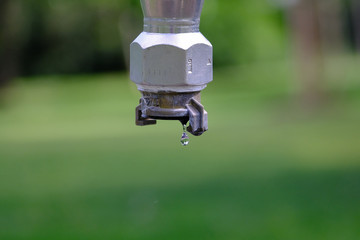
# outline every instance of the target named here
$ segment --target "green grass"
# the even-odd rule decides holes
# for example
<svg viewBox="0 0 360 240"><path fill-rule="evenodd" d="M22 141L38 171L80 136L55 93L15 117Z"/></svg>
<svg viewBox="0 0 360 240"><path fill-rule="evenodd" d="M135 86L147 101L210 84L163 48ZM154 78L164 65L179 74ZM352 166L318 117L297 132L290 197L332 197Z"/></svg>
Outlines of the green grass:
<svg viewBox="0 0 360 240"><path fill-rule="evenodd" d="M0 239L197 239L227 240L244 239L360 239L360 87L356 72L336 75L328 85L331 98L322 106L308 110L301 107L293 96L296 91L291 81L291 66L273 63L218 70L215 79L203 93L203 102L209 114L209 131L200 137L192 137L189 147L180 146L181 127L179 122L159 121L157 126L134 127L134 110L140 95L126 75L118 74L72 77L40 77L27 81L19 80L6 91L0 114Z"/></svg>

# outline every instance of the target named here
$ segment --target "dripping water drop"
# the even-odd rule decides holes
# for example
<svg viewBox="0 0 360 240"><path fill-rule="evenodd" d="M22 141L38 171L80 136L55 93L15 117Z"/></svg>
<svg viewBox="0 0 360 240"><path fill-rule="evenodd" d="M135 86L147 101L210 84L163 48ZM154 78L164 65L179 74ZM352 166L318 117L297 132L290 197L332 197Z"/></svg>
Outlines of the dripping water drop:
<svg viewBox="0 0 360 240"><path fill-rule="evenodd" d="M180 141L183 146L187 146L189 143L189 138L186 132L186 126L184 123L183 128L183 132L181 138L181 140Z"/></svg>

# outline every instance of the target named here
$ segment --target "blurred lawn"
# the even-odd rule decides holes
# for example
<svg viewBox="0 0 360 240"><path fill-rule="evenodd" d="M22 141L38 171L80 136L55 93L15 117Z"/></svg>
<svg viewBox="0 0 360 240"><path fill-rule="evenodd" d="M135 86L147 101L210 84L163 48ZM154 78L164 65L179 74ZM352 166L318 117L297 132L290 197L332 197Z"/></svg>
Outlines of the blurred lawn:
<svg viewBox="0 0 360 240"><path fill-rule="evenodd" d="M134 126L134 110L140 95L126 75L114 74L91 76L64 76L40 77L25 81L19 80L7 90L4 105L0 110L0 239L197 239L227 240L244 239L342 239L360 239L360 89L359 72L356 67L359 61L345 58L330 61L328 71L329 100L322 107L306 110L298 105L293 95L297 90L292 79L292 66L287 63L267 63L218 70L215 79L203 93L203 102L209 114L209 131L200 137L191 137L190 145L185 148L180 146L181 126L178 122L159 121L157 126L139 127Z"/></svg>

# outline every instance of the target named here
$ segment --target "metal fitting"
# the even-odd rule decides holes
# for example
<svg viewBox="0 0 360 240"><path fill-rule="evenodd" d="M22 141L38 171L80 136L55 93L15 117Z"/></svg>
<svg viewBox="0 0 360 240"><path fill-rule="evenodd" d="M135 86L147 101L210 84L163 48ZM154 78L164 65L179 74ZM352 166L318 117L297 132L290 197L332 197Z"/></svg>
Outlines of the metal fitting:
<svg viewBox="0 0 360 240"><path fill-rule="evenodd" d="M213 77L212 44L199 32L200 14L204 0L141 0L144 16L144 30L134 41L131 45L130 76L131 80L136 83L138 88L142 94L139 105L136 109L136 125L143 125L156 124L156 119L169 120L179 120L184 124L189 123L188 131L197 137L207 130L207 114L200 102L200 91L204 89Z"/></svg>

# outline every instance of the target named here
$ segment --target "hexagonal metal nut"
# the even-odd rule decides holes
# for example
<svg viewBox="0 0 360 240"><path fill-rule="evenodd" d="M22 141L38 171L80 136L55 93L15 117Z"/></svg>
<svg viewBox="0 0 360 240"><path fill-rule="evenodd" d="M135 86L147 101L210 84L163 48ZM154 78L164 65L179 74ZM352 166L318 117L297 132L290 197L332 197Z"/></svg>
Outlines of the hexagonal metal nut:
<svg viewBox="0 0 360 240"><path fill-rule="evenodd" d="M188 90L194 89L199 90L205 88L207 83L211 82L213 78L212 57L212 44L200 33L163 34L159 33L149 33L143 32L131 45L130 77L132 81L139 85L146 86L181 87Z"/></svg>

